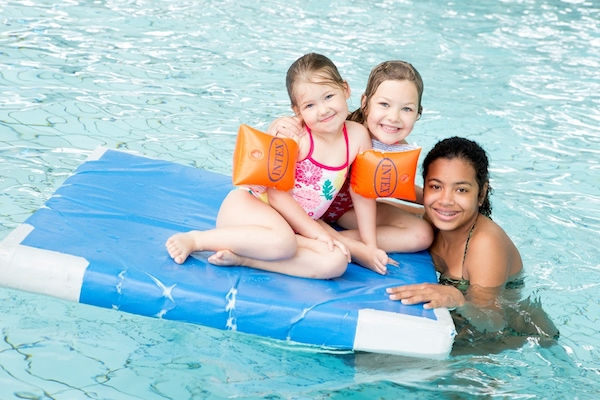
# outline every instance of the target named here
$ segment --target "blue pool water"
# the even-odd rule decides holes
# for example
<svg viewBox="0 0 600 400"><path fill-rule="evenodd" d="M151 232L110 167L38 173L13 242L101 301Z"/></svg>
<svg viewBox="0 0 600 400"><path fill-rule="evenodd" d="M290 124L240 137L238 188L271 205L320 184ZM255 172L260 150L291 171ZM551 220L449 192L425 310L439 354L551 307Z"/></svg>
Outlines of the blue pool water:
<svg viewBox="0 0 600 400"><path fill-rule="evenodd" d="M187 324L135 316L0 288L0 399L91 399L313 398L346 399L402 398L596 398L600 390L600 335L599 331L600 241L600 4L593 0L506 0L495 2L414 1L201 1L134 0L2 1L0 8L0 239L39 208L96 146L116 148L229 174L235 135L241 122L264 129L273 118L290 112L283 79L288 65L304 52L315 51L330 56L353 88L350 109L357 108L370 68L386 59L406 59L417 67L425 80L424 114L409 139L428 150L438 139L457 134L479 141L491 156L494 216L521 249L526 271L526 294L539 299L562 333L558 342L546 348L532 339L515 348L503 350L492 346L479 354L454 354L446 361L433 361L369 354L332 354Z"/></svg>

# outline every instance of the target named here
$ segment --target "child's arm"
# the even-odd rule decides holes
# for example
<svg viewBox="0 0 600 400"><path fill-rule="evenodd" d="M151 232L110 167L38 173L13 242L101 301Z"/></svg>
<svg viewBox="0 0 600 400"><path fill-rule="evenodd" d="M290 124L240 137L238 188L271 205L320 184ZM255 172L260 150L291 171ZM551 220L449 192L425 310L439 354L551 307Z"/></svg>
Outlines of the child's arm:
<svg viewBox="0 0 600 400"><path fill-rule="evenodd" d="M415 184L414 186L415 188L416 198L415 203L422 205L423 205L423 188Z"/></svg>
<svg viewBox="0 0 600 400"><path fill-rule="evenodd" d="M306 130L303 127L303 123L300 117L296 116L290 117L280 117L274 120L270 125L267 131L270 135L274 136L278 136L278 135L291 138L298 142L300 137L304 136L306 134Z"/></svg>
<svg viewBox="0 0 600 400"><path fill-rule="evenodd" d="M365 266L381 274L385 274L387 270L386 265L394 260L389 259L386 252L377 247L376 226L376 200L371 198L364 197L356 193L350 187L350 193L355 211L359 234L362 242L368 247L371 258L370 262ZM346 122L349 136L352 141L351 146L351 162L361 152L371 149L372 145L370 137L367 131L362 125L351 122Z"/></svg>
<svg viewBox="0 0 600 400"><path fill-rule="evenodd" d="M386 274L387 270L387 263L396 264L395 261L388 257L387 253L377 247L376 234L376 203L375 199L366 198L356 193L350 188L350 193L354 207L359 233L361 240L366 246L368 250L369 259L361 262L366 267L380 274Z"/></svg>
<svg viewBox="0 0 600 400"><path fill-rule="evenodd" d="M325 242L332 252L337 246L347 257L350 262L350 254L345 245L339 241L334 239L325 229L309 216L307 215L305 211L296 201L293 197L290 192L281 191L273 188L268 188L268 197L271 207L278 211L295 232L305 237Z"/></svg>

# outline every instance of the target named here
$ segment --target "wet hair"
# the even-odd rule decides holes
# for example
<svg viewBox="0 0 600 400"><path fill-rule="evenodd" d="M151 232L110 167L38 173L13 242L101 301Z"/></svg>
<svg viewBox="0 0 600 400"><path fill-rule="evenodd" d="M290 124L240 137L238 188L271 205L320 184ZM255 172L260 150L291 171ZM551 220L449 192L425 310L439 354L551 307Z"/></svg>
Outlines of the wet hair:
<svg viewBox="0 0 600 400"><path fill-rule="evenodd" d="M408 62L396 60L382 62L373 68L369 76L366 88L363 95L365 99L363 108L362 106L350 114L347 119L361 123L365 122L368 111L368 106L370 100L382 82L389 80L406 80L414 83L417 89L418 95L418 115L422 113L421 101L424 88L423 81L418 71Z"/></svg>
<svg viewBox="0 0 600 400"><path fill-rule="evenodd" d="M479 208L479 212L484 215L490 217L492 210L491 204L489 199L492 189L489 185L489 170L488 172L489 161L486 152L480 145L473 141L460 137L451 137L440 141L429 151L424 160L422 166L422 174L425 181L429 168L430 164L441 157L449 160L457 158L466 161L474 168L477 182L479 189L478 197L481 198L483 188L487 182L488 188L486 192L483 196L483 201Z"/></svg>
<svg viewBox="0 0 600 400"><path fill-rule="evenodd" d="M346 87L346 82L341 76L336 66L330 59L323 55L315 53L308 53L296 60L289 68L286 75L286 85L288 93L292 106L296 106L296 102L294 90L295 83L302 81L313 83L330 85L339 87L344 90Z"/></svg>

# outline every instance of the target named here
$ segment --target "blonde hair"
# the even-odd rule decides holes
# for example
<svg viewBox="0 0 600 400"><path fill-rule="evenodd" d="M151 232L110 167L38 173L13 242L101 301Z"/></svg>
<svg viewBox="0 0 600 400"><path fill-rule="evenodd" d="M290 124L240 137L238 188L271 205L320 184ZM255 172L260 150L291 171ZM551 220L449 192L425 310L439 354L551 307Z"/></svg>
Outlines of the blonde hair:
<svg viewBox="0 0 600 400"><path fill-rule="evenodd" d="M344 90L346 83L343 79L334 63L328 57L315 53L308 53L296 60L289 68L286 75L286 85L288 93L292 106L296 106L294 87L297 82L301 80L307 82L337 86Z"/></svg>
<svg viewBox="0 0 600 400"><path fill-rule="evenodd" d="M364 102L360 103L365 105L348 115L348 120L364 123L369 110L368 109L369 102L371 98L375 93L380 84L388 80L406 80L414 83L417 89L418 95L418 115L422 113L421 101L424 88L423 81L419 72L409 63L404 61L395 60L383 62L373 68L369 76L366 88L364 94Z"/></svg>

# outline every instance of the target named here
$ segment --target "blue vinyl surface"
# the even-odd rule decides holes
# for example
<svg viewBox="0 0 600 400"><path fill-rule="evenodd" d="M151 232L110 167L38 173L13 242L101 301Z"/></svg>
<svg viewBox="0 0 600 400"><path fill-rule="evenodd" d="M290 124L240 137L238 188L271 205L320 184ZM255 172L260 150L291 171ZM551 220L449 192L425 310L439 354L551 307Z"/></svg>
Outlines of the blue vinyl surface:
<svg viewBox="0 0 600 400"><path fill-rule="evenodd" d="M429 253L393 254L400 267L390 267L388 276L382 276L351 263L344 277L332 280L314 280L293 277L241 267L218 267L207 263L205 252L189 258L182 266L174 263L165 250L164 243L174 232L212 228L221 201L232 187L230 177L165 161L150 159L108 149L99 159L85 162L65 182L48 202L25 222L36 228L22 241L25 245L83 257L89 261L81 289L80 302L137 314L186 321L220 329L230 329L279 339L343 349L352 349L358 310L366 308L402 313L435 320L435 314L419 305L407 306L387 299L385 288L396 285L421 282L436 282L436 277Z"/></svg>

